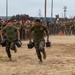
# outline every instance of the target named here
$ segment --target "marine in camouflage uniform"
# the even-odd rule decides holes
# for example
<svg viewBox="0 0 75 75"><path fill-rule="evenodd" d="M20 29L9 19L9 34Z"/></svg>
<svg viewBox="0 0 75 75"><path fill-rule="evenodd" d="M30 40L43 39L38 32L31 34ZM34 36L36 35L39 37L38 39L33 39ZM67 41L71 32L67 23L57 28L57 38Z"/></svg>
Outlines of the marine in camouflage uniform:
<svg viewBox="0 0 75 75"><path fill-rule="evenodd" d="M57 30L57 27L55 23L54 22L53 34L56 35L57 33L56 34Z"/></svg>
<svg viewBox="0 0 75 75"><path fill-rule="evenodd" d="M21 21L17 24L17 27L20 33L20 38L21 40L25 40L25 34L24 23L25 22Z"/></svg>
<svg viewBox="0 0 75 75"><path fill-rule="evenodd" d="M26 40L28 37L28 33L32 25L30 21L28 20L25 25L25 29L26 35Z"/></svg>
<svg viewBox="0 0 75 75"><path fill-rule="evenodd" d="M71 30L72 30L72 34L75 35L75 22L74 20Z"/></svg>
<svg viewBox="0 0 75 75"><path fill-rule="evenodd" d="M66 29L66 35L70 35L71 33L71 26L68 20L66 24L65 23Z"/></svg>
<svg viewBox="0 0 75 75"><path fill-rule="evenodd" d="M1 35L2 23L4 22L0 21L0 45L1 43Z"/></svg>
<svg viewBox="0 0 75 75"><path fill-rule="evenodd" d="M14 41L17 39L17 35L19 40L20 35L19 37L19 31L18 33L17 28L12 25L11 21L8 21L7 25L5 25L7 26L3 28L1 34L1 39L4 40L2 36L2 33L4 33L6 37L6 52L10 60L13 60L11 58L11 54L10 49L12 49L12 47L15 52L16 53L17 52L16 49Z"/></svg>
<svg viewBox="0 0 75 75"><path fill-rule="evenodd" d="M44 32L44 30L47 34L47 41L49 41L49 36L48 31L46 27L46 26L41 25L40 20L38 19L35 21L35 25L31 27L31 29L29 31L29 39L31 43L31 39L30 34L33 30L34 31L34 35L33 38L34 44L38 58L40 61L41 63L42 61L41 51L43 54L43 58L46 59L46 55L45 48L44 49L45 45Z"/></svg>
<svg viewBox="0 0 75 75"><path fill-rule="evenodd" d="M61 22L60 31L62 31L63 36L65 33L65 24Z"/></svg>
<svg viewBox="0 0 75 75"><path fill-rule="evenodd" d="M60 29L60 25L61 27L60 22L56 22L56 33L58 36Z"/></svg>
<svg viewBox="0 0 75 75"><path fill-rule="evenodd" d="M50 30L49 31L50 35L53 35L54 33L54 22L51 22L50 25Z"/></svg>
<svg viewBox="0 0 75 75"><path fill-rule="evenodd" d="M1 43L1 23L0 25L0 45Z"/></svg>

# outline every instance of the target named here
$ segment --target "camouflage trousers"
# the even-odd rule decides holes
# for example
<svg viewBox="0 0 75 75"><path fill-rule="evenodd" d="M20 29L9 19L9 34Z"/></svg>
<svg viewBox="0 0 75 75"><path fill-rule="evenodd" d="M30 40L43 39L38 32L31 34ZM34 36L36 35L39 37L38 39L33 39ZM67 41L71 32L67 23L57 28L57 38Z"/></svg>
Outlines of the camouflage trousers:
<svg viewBox="0 0 75 75"><path fill-rule="evenodd" d="M41 40L34 40L34 44L38 58L39 59L41 59L42 58L41 53L41 52L44 53L45 49L44 50L45 44L45 40L43 39L39 39Z"/></svg>
<svg viewBox="0 0 75 75"><path fill-rule="evenodd" d="M14 41L10 42L11 41L6 40L6 52L9 58L11 58L11 54L10 50L14 50L16 46L15 47L15 42Z"/></svg>

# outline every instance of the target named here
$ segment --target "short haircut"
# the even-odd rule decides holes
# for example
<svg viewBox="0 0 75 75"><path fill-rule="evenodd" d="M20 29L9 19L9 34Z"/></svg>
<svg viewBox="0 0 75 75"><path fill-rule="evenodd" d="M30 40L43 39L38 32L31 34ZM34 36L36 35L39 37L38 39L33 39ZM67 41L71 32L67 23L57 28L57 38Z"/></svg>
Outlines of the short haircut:
<svg viewBox="0 0 75 75"><path fill-rule="evenodd" d="M12 21L10 20L7 21L8 23Z"/></svg>
<svg viewBox="0 0 75 75"><path fill-rule="evenodd" d="M35 22L39 22L40 24L40 19L36 19Z"/></svg>

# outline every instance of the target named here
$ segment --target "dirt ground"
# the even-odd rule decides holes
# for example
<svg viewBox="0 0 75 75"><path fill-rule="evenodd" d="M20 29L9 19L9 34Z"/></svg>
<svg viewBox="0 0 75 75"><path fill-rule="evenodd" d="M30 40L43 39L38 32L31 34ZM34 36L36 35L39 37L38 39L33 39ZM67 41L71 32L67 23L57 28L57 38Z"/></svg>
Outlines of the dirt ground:
<svg viewBox="0 0 75 75"><path fill-rule="evenodd" d="M46 49L45 47L47 56L46 60L43 60L43 63L39 63L39 59L38 61L34 47L33 49L28 49L27 46L28 41L21 41L23 42L23 46L20 48L18 48L18 52L16 53L13 52L15 51L11 51L12 55L12 57L13 61L9 61L7 55L5 51L5 48L0 46L0 75L75 75L75 36L50 36L50 40L52 44L52 46L47 48L46 46Z"/></svg>

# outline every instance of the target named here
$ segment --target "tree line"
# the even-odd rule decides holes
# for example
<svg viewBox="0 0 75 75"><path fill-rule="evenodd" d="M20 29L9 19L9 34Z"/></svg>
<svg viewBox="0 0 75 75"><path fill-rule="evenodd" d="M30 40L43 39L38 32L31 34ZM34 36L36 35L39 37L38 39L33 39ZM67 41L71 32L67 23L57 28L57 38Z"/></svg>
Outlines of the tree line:
<svg viewBox="0 0 75 75"><path fill-rule="evenodd" d="M27 19L28 20L34 20L34 17L30 17L29 15L23 14L20 15L19 13L18 15L14 16L13 15L10 19L11 21L16 20L18 21Z"/></svg>

